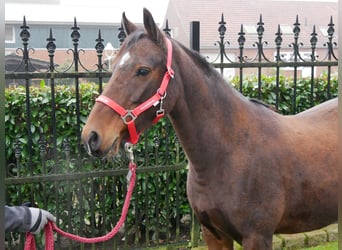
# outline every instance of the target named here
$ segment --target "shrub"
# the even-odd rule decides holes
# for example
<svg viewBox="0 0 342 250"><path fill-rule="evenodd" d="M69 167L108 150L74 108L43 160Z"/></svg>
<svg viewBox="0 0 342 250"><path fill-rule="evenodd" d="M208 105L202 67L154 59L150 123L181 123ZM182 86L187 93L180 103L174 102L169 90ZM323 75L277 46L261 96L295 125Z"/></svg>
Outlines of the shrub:
<svg viewBox="0 0 342 250"><path fill-rule="evenodd" d="M313 106L321 103L331 98L337 97L338 93L338 80L336 76L331 78L330 85L329 87L328 84L327 75L323 74L321 77L314 79L312 83L310 78L304 78L298 79L296 85L294 83L293 78L280 76L279 81L279 87L277 90L276 80L276 76L270 76L262 75L261 80L261 91L260 95L262 100L268 104L276 107L276 96L278 92L278 108L279 112L285 115L292 114L294 110L294 89L296 86L296 96L295 101L296 113L300 112L312 107L311 98L313 102ZM252 98L258 98L258 81L257 76L252 75L243 79L242 86L242 93L246 96ZM232 81L232 85L237 89L239 89L240 80L236 76Z"/></svg>

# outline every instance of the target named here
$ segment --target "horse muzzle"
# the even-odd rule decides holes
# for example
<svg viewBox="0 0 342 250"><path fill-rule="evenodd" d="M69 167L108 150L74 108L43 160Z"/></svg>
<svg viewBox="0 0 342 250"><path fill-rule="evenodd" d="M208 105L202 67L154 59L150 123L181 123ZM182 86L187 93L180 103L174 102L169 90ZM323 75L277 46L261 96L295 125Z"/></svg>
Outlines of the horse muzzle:
<svg viewBox="0 0 342 250"><path fill-rule="evenodd" d="M88 136L86 140L83 142L84 146L85 149L90 156L99 157L101 157L103 154L102 150L100 149L101 145L101 138L97 132L95 131L91 131Z"/></svg>
<svg viewBox="0 0 342 250"><path fill-rule="evenodd" d="M102 137L98 132L95 131L91 131L86 135L83 131L82 135L84 148L89 155L95 157L102 157L107 155L107 154L111 153L111 155L116 155L119 151L120 145L120 141L119 137L115 137L109 145L110 146L105 146L105 144Z"/></svg>

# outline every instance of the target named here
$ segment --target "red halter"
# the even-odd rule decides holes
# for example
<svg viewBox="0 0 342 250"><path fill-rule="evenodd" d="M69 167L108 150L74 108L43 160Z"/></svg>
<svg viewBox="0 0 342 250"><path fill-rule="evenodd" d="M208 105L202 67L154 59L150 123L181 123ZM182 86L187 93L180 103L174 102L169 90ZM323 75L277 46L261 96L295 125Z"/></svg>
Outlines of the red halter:
<svg viewBox="0 0 342 250"><path fill-rule="evenodd" d="M129 142L133 144L137 143L139 139L140 133L138 133L134 122L137 117L142 113L151 107L160 104L159 108L156 112L156 116L154 120L153 119L153 124L157 122L161 118L166 114L163 108L163 101L166 96L166 90L170 79L174 77L174 72L171 67L172 61L172 46L171 42L167 37L165 39L167 46L167 56L166 71L162 80L160 87L153 96L132 110L127 110L114 101L104 95L100 95L96 100L96 102L99 102L109 107L120 115L123 122L127 125L130 136Z"/></svg>

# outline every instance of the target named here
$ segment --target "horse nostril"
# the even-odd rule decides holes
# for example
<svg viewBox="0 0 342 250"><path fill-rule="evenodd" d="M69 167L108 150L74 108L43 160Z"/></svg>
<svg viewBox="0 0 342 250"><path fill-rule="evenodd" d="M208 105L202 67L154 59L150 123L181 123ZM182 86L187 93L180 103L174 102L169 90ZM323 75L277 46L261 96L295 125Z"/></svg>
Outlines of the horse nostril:
<svg viewBox="0 0 342 250"><path fill-rule="evenodd" d="M100 155L100 149L101 141L100 137L97 132L93 131L89 135L87 143L87 148L86 148L89 154L96 156Z"/></svg>

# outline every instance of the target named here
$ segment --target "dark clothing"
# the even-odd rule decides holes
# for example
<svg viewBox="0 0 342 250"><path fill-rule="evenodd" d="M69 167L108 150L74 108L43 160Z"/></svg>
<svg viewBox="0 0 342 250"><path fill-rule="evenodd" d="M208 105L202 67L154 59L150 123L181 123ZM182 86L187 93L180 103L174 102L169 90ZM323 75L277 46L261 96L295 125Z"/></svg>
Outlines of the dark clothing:
<svg viewBox="0 0 342 250"><path fill-rule="evenodd" d="M30 230L31 222L31 213L28 207L22 206L5 206L5 232L27 232Z"/></svg>

